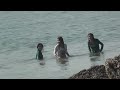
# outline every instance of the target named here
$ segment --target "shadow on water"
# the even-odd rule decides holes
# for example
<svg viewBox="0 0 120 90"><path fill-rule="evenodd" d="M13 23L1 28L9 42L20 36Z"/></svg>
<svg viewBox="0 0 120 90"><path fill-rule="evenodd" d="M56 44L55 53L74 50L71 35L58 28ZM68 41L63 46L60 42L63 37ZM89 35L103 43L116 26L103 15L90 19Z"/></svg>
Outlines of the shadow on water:
<svg viewBox="0 0 120 90"><path fill-rule="evenodd" d="M72 55L69 57L76 57L87 56L90 54L88 53L83 53L85 54L76 55Z"/></svg>
<svg viewBox="0 0 120 90"><path fill-rule="evenodd" d="M94 58L94 55L90 55L90 53L85 53L81 54L72 55L69 57L79 57L84 56L88 56L92 57L93 56ZM99 56L104 55L104 53L114 51L112 50L103 50L105 51L100 53L102 54L98 55Z"/></svg>
<svg viewBox="0 0 120 90"><path fill-rule="evenodd" d="M96 66L97 65L104 64L105 60L104 53L103 51L102 53L94 55L90 55L89 57L91 64L91 66Z"/></svg>
<svg viewBox="0 0 120 90"><path fill-rule="evenodd" d="M39 60L38 60L35 58L30 58L32 59L28 59L20 61L19 62L20 63L31 63L29 64L34 63L36 63L36 61L42 66L46 65L45 64L45 59ZM17 62L17 63L18 63L18 62Z"/></svg>
<svg viewBox="0 0 120 90"><path fill-rule="evenodd" d="M67 70L68 68L69 62L68 58L64 59L57 59L56 57L56 63L60 66L62 70Z"/></svg>
<svg viewBox="0 0 120 90"><path fill-rule="evenodd" d="M45 65L45 60L43 59L38 61L41 62L39 64L43 66Z"/></svg>

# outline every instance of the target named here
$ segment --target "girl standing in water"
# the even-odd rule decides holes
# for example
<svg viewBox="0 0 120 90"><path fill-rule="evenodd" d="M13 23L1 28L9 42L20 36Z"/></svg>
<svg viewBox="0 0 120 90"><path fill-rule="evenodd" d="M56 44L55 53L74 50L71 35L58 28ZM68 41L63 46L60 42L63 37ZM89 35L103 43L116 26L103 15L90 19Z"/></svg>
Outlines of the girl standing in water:
<svg viewBox="0 0 120 90"><path fill-rule="evenodd" d="M67 45L66 44L64 44L64 41L63 38L61 36L57 38L57 45L55 46L55 48L54 48L54 54L57 58L62 58L63 59L63 58L66 58L67 56L70 56L67 50ZM66 55L68 55L66 56Z"/></svg>
<svg viewBox="0 0 120 90"><path fill-rule="evenodd" d="M36 59L41 60L43 59L43 55L42 52L43 48L43 44L41 43L40 42L37 46L37 50Z"/></svg>

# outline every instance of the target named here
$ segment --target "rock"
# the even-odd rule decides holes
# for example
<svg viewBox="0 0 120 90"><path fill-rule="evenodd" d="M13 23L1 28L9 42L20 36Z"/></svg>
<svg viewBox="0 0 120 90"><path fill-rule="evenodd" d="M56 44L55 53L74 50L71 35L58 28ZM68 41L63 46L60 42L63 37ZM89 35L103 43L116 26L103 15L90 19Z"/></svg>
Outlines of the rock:
<svg viewBox="0 0 120 90"><path fill-rule="evenodd" d="M86 69L81 71L78 73L69 78L70 79L108 79L108 77L105 71L105 66L103 65L99 65L101 66L97 66L91 67L91 68L86 70Z"/></svg>
<svg viewBox="0 0 120 90"><path fill-rule="evenodd" d="M112 79L120 79L120 55L118 56L117 56L112 59L111 58L106 60L105 64L106 72L109 78Z"/></svg>
<svg viewBox="0 0 120 90"><path fill-rule="evenodd" d="M118 56L113 57L115 58L110 58L105 61L105 65L100 65L94 66L86 70L86 69L83 70L76 74L75 74L68 79L120 79L120 55Z"/></svg>

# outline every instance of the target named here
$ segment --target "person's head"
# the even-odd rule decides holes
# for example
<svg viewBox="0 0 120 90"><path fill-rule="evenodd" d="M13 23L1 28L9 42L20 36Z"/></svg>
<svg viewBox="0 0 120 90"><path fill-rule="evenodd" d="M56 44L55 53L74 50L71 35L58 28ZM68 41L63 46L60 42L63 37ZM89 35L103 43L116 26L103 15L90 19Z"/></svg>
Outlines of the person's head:
<svg viewBox="0 0 120 90"><path fill-rule="evenodd" d="M38 50L42 51L43 47L43 44L42 43L38 43L37 48Z"/></svg>
<svg viewBox="0 0 120 90"><path fill-rule="evenodd" d="M94 35L91 33L88 34L88 39L89 41L94 40Z"/></svg>
<svg viewBox="0 0 120 90"><path fill-rule="evenodd" d="M64 41L62 37L60 35L57 39L57 42L59 45L64 47Z"/></svg>

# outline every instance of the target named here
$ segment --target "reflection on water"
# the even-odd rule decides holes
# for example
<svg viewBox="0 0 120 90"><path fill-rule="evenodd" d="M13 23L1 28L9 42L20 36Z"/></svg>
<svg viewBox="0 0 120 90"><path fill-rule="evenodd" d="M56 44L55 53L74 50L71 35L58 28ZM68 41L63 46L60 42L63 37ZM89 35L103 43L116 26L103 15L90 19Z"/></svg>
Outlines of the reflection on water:
<svg viewBox="0 0 120 90"><path fill-rule="evenodd" d="M95 57L95 55L93 56L89 56L90 58L91 66L94 66L104 64L105 59L104 54L103 52L101 53L98 55L98 53Z"/></svg>
<svg viewBox="0 0 120 90"><path fill-rule="evenodd" d="M90 53L89 56L91 57L96 56L100 56L100 53Z"/></svg>
<svg viewBox="0 0 120 90"><path fill-rule="evenodd" d="M44 66L45 64L45 60L44 59L42 60L38 60L40 61L40 65Z"/></svg>
<svg viewBox="0 0 120 90"><path fill-rule="evenodd" d="M68 68L69 63L68 58L64 59L56 59L57 64L61 67L62 70L67 70Z"/></svg>

